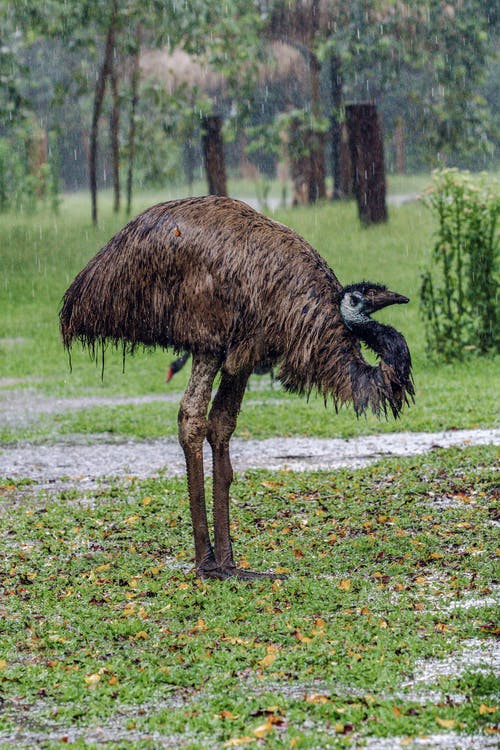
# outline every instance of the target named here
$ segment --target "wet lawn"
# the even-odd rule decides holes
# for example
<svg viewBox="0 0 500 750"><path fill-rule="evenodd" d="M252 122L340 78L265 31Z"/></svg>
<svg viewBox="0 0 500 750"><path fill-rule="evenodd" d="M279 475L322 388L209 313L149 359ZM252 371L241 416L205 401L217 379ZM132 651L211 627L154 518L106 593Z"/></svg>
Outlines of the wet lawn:
<svg viewBox="0 0 500 750"><path fill-rule="evenodd" d="M410 297L410 305L382 310L377 317L401 330L407 338L413 358L416 389L416 406L408 410L399 422L380 426L372 419L356 421L351 410L343 411L338 419L331 408L325 412L321 399L305 401L268 387L268 377L254 378L257 387L247 395L238 434L259 437L274 435L348 436L384 429L426 431L494 425L499 416L492 407L493 392L498 379L498 359L476 357L469 351L462 362L451 364L431 362L426 352L418 301L420 273L430 251L434 227L430 213L418 202L391 208L389 223L366 230L360 227L353 202L280 211L276 217L299 231L324 255L342 283L367 278L380 281ZM3 215L0 224L0 390L7 399L12 388L23 388L32 393L57 397L162 395L182 391L189 374L189 364L167 387L164 378L172 353L138 351L134 357L127 357L124 372L121 351L106 351L104 376L101 380L101 362L91 363L87 354L74 347L72 373L58 333L58 310L62 295L76 273L127 220L123 215L114 217L103 199L99 229L90 226L88 207L82 197L74 196L66 199L57 217L41 210L30 217ZM152 437L176 433L176 404L157 403L137 406L88 408L68 413L62 403L60 413L34 419L28 424L0 424L0 443L24 439L53 439L72 433L94 434L111 430L119 436ZM167 196L146 194L138 197L137 210Z"/></svg>
<svg viewBox="0 0 500 750"><path fill-rule="evenodd" d="M411 747L412 738L431 737L436 748L444 737L457 738L453 747L473 736L479 747L495 747L499 724L498 648L498 514L494 447L432 452L426 457L385 461L364 470L305 473L253 471L237 478L232 491L232 531L239 565L289 574L285 581L200 581L192 572L190 525L184 482L165 478L145 481L115 477L90 487L69 481L55 488L5 479L0 484L1 563L0 582L0 748L18 747L199 748L240 747L291 748L378 747L383 738L400 737L401 746Z"/></svg>

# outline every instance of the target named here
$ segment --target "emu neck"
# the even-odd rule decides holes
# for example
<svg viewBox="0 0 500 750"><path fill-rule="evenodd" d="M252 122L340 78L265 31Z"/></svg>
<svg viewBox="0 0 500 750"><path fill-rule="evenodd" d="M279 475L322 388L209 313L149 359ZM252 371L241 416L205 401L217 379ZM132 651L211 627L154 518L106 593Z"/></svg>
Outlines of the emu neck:
<svg viewBox="0 0 500 750"><path fill-rule="evenodd" d="M391 366L398 375L404 382L408 377L411 365L410 356L406 342L402 335L392 327L367 318L361 325L357 325L351 328L362 341L379 356L384 363Z"/></svg>

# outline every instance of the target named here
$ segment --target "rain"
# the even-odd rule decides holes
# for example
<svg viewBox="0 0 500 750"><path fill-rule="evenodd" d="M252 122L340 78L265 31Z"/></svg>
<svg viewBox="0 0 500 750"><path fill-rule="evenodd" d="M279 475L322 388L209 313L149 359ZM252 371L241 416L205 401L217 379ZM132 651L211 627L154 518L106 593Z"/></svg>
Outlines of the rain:
<svg viewBox="0 0 500 750"><path fill-rule="evenodd" d="M141 3L136 0L1 0L0 13L0 747L212 748L249 747L482 750L496 747L498 734L498 414L498 272L500 200L498 146L498 8L490 1L199 0Z"/></svg>

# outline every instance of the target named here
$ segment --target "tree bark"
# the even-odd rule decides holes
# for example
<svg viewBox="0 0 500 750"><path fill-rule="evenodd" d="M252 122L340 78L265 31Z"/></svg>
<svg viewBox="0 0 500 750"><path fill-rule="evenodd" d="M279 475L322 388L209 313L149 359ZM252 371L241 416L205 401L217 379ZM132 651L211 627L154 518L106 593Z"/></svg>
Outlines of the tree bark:
<svg viewBox="0 0 500 750"><path fill-rule="evenodd" d="M405 170L405 153L404 130L404 124L403 120L400 116L396 122L394 133L395 166L396 172L398 174L403 174Z"/></svg>
<svg viewBox="0 0 500 750"><path fill-rule="evenodd" d="M309 204L326 197L324 137L312 128L308 134L310 167L309 171L308 198ZM322 114L320 83L321 64L314 50L315 39L319 31L320 17L319 0L312 0L311 7L309 51L309 66L311 86L311 110L314 120L319 120Z"/></svg>
<svg viewBox="0 0 500 750"><path fill-rule="evenodd" d="M333 53L330 57L330 80L331 102L330 127L331 149L331 165L333 181L333 191L332 196L333 200L338 200L344 196L341 186L341 125L340 116L342 105L342 94L343 82L341 70L341 58Z"/></svg>
<svg viewBox="0 0 500 750"><path fill-rule="evenodd" d="M126 189L126 207L127 215L130 215L132 204L133 180L135 153L136 121L136 115L139 98L140 66L140 55L142 39L142 29L141 24L138 24L136 32L136 48L133 60L133 64L131 78L131 97L130 114L128 136L128 163Z"/></svg>
<svg viewBox="0 0 500 750"><path fill-rule="evenodd" d="M354 194L354 187L353 168L351 152L349 144L349 135L346 122L341 122L340 131L339 166L339 193L342 198L351 198Z"/></svg>
<svg viewBox="0 0 500 750"><path fill-rule="evenodd" d="M97 159L98 141L99 119L101 114L104 97L106 82L112 68L112 63L115 45L115 38L117 15L118 11L117 0L114 0L113 3L111 16L106 38L103 63L99 71L95 88L92 121L90 136L89 155L89 175L92 209L92 221L95 226L97 223Z"/></svg>
<svg viewBox="0 0 500 750"><path fill-rule="evenodd" d="M227 195L227 186L223 147L222 126L222 117L218 116L203 116L201 125L202 149L208 185L208 193L214 195Z"/></svg>
<svg viewBox="0 0 500 750"><path fill-rule="evenodd" d="M119 148L119 132L120 110L118 90L118 83L116 70L113 64L110 74L110 80L112 96L112 108L110 118L110 141L112 161L113 195L114 193L113 209L116 214L120 209L120 180L119 163L120 159Z"/></svg>
<svg viewBox="0 0 500 750"><path fill-rule="evenodd" d="M346 107L346 120L349 133L349 141L354 171L354 185L360 219L363 224L367 225L387 221L385 170L383 144L380 121L375 104L353 104Z"/></svg>

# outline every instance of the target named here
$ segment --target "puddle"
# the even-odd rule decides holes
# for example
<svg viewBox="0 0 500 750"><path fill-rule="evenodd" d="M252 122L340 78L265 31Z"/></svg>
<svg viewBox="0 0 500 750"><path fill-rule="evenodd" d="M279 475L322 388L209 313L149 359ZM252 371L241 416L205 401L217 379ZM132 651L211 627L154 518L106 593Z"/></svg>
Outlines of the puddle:
<svg viewBox="0 0 500 750"><path fill-rule="evenodd" d="M94 442L84 442L74 439L48 444L36 444L24 443L4 446L0 451L0 476L15 478L29 478L39 482L53 482L63 479L79 482L100 477L127 476L146 478L163 474L170 476L185 475L184 457L176 437L143 441L102 438ZM239 472L255 468L266 468L270 470L334 470L342 467L359 468L384 457L409 456L424 453L437 448L500 443L500 429L484 429L429 433L396 433L366 436L348 439L332 438L273 438L262 440L245 440L237 437L231 441L232 466ZM211 464L208 447L205 448L205 458L208 471Z"/></svg>
<svg viewBox="0 0 500 750"><path fill-rule="evenodd" d="M498 738L494 736L490 737L483 735L468 736L455 733L437 734L413 738L405 737L381 738L376 737L370 738L363 743L362 747L368 750L418 750L422 749L441 750L486 750L498 748Z"/></svg>
<svg viewBox="0 0 500 750"><path fill-rule="evenodd" d="M454 678L471 669L476 673L481 674L499 673L500 669L500 642L489 640L471 639L464 642L462 651L443 659L435 659L423 660L416 663L415 670L411 681L403 683L401 687L409 687L413 688L420 683L433 684L441 678L450 677Z"/></svg>

